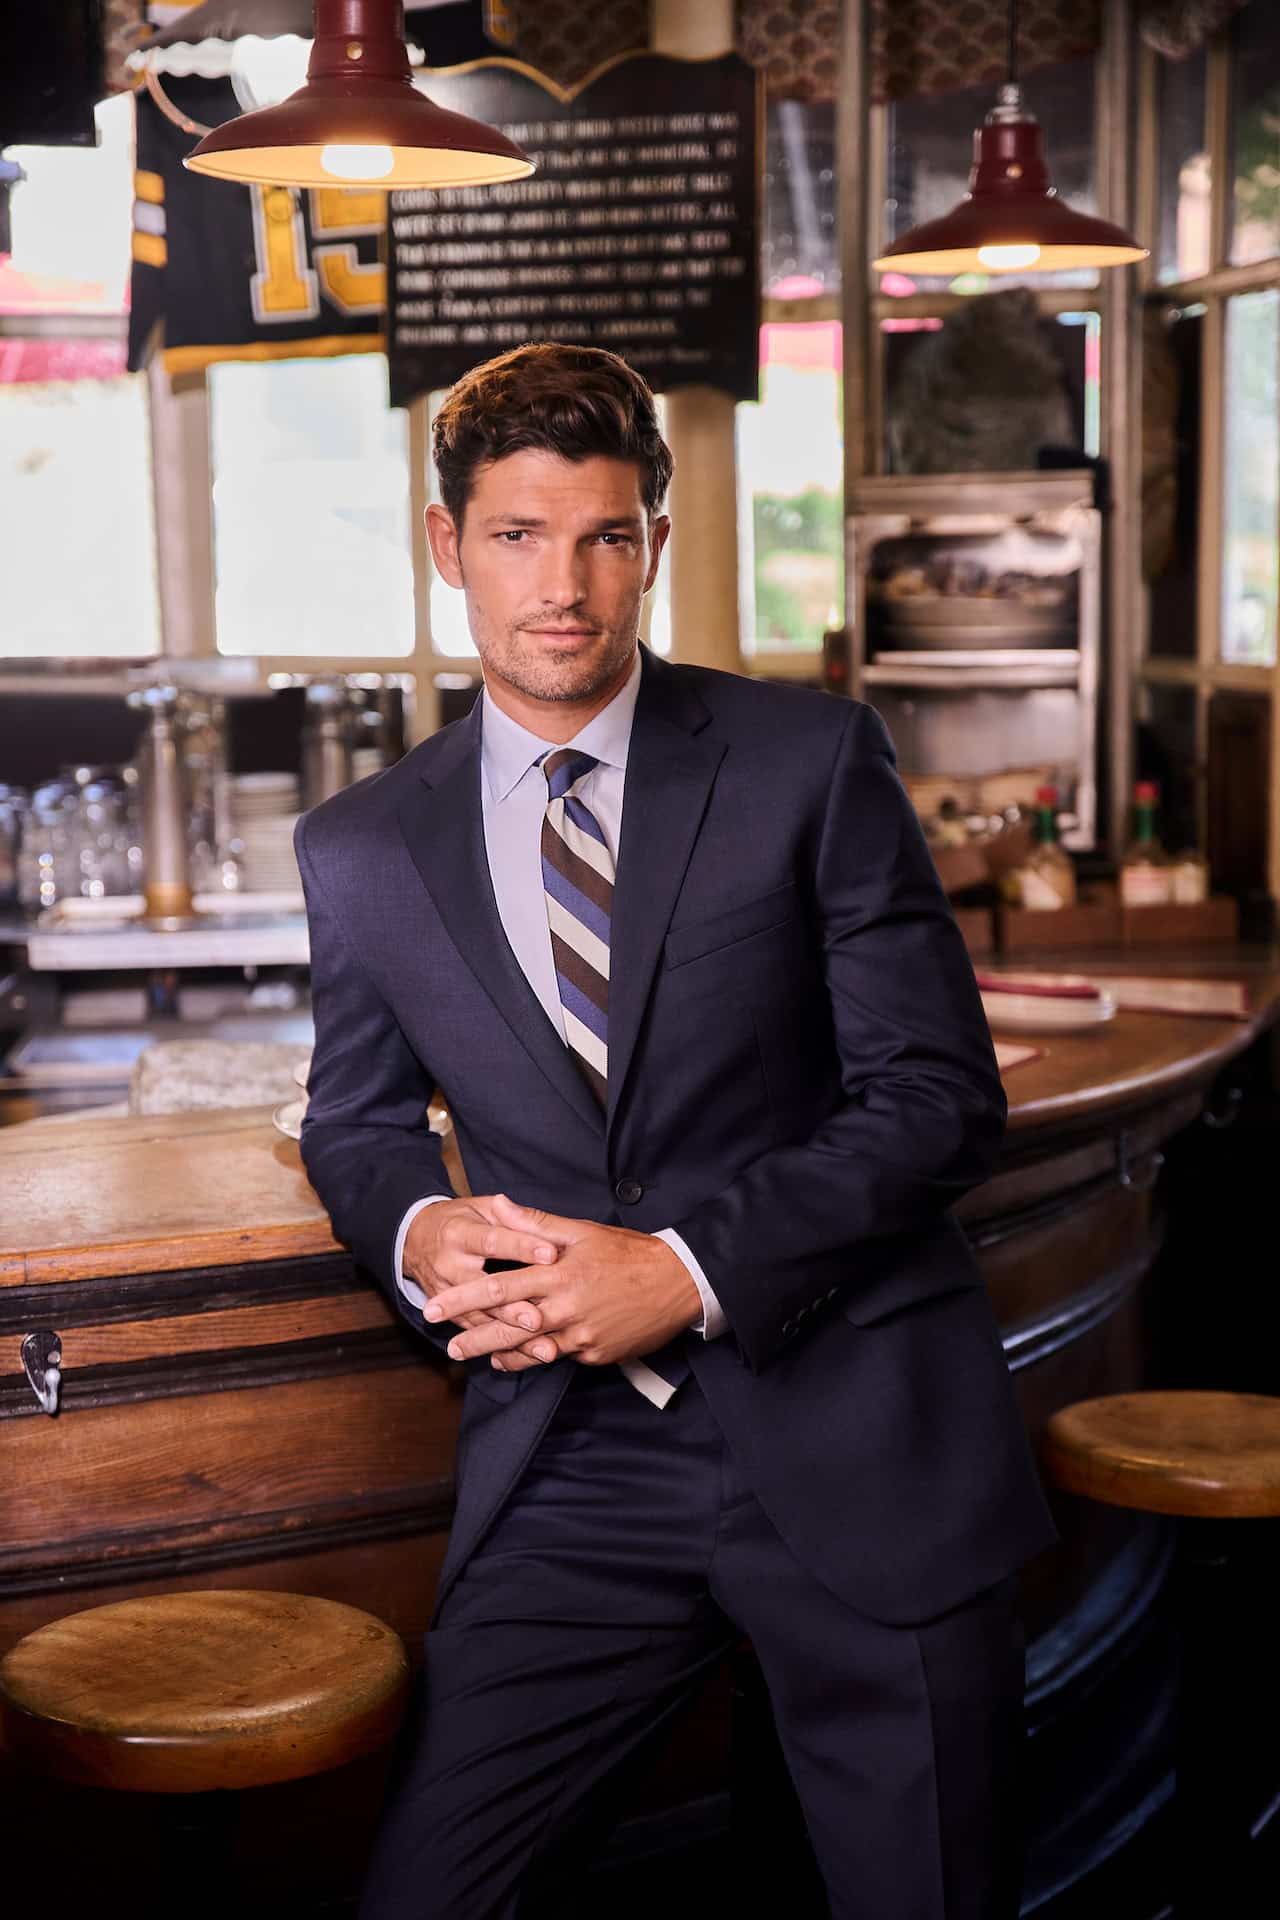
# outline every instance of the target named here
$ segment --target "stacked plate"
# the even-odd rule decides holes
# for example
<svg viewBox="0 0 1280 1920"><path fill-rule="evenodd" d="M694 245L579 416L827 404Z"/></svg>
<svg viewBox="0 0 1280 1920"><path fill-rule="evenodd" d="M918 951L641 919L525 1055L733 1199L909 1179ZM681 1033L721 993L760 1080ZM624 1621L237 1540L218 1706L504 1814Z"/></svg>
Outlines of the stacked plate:
<svg viewBox="0 0 1280 1920"><path fill-rule="evenodd" d="M1086 976L1068 974L979 972L976 976L990 1027L994 1030L1005 1029L1044 1032L1079 1032L1104 1025L1116 1017L1117 1001Z"/></svg>
<svg viewBox="0 0 1280 1920"><path fill-rule="evenodd" d="M282 771L235 775L231 781L231 809L235 833L242 846L243 883L245 890L256 892L297 892L301 883L292 844L294 827L300 811L299 778L293 773Z"/></svg>

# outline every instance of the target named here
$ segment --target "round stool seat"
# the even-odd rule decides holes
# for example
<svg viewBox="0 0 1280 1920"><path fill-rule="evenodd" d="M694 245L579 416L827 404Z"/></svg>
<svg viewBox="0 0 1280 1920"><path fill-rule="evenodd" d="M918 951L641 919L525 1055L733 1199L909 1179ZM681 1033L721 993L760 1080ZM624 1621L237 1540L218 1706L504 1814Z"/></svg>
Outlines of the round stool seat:
<svg viewBox="0 0 1280 1920"><path fill-rule="evenodd" d="M0 1662L0 1705L11 1746L32 1767L65 1781L142 1792L187 1792L250 1787L316 1774L373 1751L395 1733L407 1695L409 1663L395 1631L363 1610L316 1597L267 1591L211 1590L149 1596L76 1612L28 1634Z"/></svg>
<svg viewBox="0 0 1280 1920"><path fill-rule="evenodd" d="M1041 1453L1046 1472L1061 1488L1094 1500L1141 1511L1194 1518L1269 1517L1280 1515L1280 1398L1228 1392L1151 1390L1081 1401L1056 1412L1049 1420Z"/></svg>

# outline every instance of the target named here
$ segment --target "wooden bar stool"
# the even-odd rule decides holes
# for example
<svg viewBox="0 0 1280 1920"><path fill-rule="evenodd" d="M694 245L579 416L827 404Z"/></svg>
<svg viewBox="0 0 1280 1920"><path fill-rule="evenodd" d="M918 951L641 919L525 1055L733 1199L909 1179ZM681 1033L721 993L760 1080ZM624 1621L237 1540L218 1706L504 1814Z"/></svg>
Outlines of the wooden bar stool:
<svg viewBox="0 0 1280 1920"><path fill-rule="evenodd" d="M227 1813L236 1806L232 1791L303 1779L371 1754L395 1734L408 1697L409 1667L403 1643L392 1629L363 1610L317 1597L269 1591L207 1590L148 1596L71 1613L25 1636L0 1662L0 1716L6 1741L20 1769L75 1787L108 1788L128 1793L209 1796L191 1804L192 1882L184 1876L183 1901L215 1912L241 1890L226 1885Z"/></svg>
<svg viewBox="0 0 1280 1920"><path fill-rule="evenodd" d="M1280 1398L1225 1392L1170 1390L1115 1395L1076 1403L1052 1415L1041 1447L1047 1477L1067 1492L1124 1508L1178 1518L1174 1588L1181 1652L1177 1721L1174 1844L1177 1860L1175 1913L1199 1920L1262 1911L1252 1879L1249 1820L1233 1775L1240 1752L1249 1748L1238 1699L1227 1697L1220 1680L1224 1657L1234 1652L1240 1637L1227 1578L1235 1522L1280 1517Z"/></svg>

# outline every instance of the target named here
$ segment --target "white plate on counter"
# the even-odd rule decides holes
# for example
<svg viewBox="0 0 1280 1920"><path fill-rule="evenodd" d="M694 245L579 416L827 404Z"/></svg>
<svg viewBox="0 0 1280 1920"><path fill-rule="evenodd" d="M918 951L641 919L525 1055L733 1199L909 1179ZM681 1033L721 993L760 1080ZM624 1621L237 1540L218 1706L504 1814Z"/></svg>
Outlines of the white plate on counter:
<svg viewBox="0 0 1280 1920"><path fill-rule="evenodd" d="M1091 998L1054 998L1044 994L1022 994L1003 992L983 992L982 1003L992 1030L1069 1033L1091 1030L1107 1024L1116 1017L1117 1005L1112 995L1103 992Z"/></svg>

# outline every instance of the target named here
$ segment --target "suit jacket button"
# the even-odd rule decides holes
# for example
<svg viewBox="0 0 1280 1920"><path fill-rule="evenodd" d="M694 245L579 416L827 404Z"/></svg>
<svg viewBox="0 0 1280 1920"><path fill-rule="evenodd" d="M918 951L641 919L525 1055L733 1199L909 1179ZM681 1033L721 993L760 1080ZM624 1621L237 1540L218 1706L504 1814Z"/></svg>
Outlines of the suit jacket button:
<svg viewBox="0 0 1280 1920"><path fill-rule="evenodd" d="M616 1198L624 1204L634 1204L639 1202L643 1196L644 1190L642 1184L635 1180L623 1178L617 1182L614 1190Z"/></svg>

